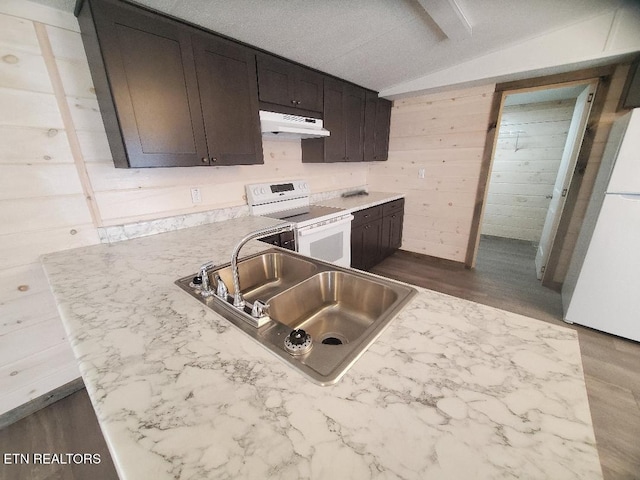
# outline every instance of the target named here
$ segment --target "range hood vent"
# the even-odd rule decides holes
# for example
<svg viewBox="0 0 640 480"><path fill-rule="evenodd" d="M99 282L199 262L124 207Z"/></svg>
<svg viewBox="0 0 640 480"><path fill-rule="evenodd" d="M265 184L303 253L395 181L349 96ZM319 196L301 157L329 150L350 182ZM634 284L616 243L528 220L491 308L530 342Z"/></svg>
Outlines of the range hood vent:
<svg viewBox="0 0 640 480"><path fill-rule="evenodd" d="M330 132L323 128L323 121L320 119L267 111L259 111L260 117L262 136L271 139L288 139L322 138L330 136Z"/></svg>

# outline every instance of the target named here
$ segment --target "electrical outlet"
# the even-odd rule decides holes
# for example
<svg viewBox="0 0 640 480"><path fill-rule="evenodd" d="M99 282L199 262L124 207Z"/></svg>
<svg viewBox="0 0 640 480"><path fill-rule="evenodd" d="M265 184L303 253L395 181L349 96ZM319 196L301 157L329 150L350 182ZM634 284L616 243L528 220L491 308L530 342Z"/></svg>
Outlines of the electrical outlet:
<svg viewBox="0 0 640 480"><path fill-rule="evenodd" d="M202 201L201 192L199 188L191 188L191 194L192 202L193 204L197 204L202 203Z"/></svg>
<svg viewBox="0 0 640 480"><path fill-rule="evenodd" d="M420 179L424 179L425 177L425 168L419 168L418 173L418 178Z"/></svg>

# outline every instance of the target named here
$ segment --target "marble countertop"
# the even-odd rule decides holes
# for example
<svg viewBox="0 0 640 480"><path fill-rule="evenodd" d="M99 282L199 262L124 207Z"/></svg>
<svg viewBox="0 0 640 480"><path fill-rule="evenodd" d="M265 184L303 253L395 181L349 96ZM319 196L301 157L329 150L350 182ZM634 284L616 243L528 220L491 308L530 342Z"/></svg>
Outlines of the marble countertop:
<svg viewBox="0 0 640 480"><path fill-rule="evenodd" d="M115 243L60 252L43 257L44 266L103 432L122 479L302 478L325 479L602 479L587 400L577 335L571 330L420 288L414 299L336 385L324 388L313 384L223 319L174 285L175 279L194 273L204 261L228 262L235 241L251 230L278 223L262 217L247 217ZM242 251L248 255L266 247L252 240Z"/></svg>
<svg viewBox="0 0 640 480"><path fill-rule="evenodd" d="M351 213L355 211L372 207L384 203L392 201L397 199L404 198L404 194L381 192L368 192L368 195L361 195L349 197L339 197L313 202L319 205L345 209Z"/></svg>

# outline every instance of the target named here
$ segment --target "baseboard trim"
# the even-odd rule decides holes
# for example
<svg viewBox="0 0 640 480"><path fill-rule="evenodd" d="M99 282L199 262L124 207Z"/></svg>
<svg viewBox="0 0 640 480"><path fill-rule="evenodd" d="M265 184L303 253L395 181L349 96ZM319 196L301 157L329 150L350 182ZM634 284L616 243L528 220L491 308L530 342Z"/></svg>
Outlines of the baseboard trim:
<svg viewBox="0 0 640 480"><path fill-rule="evenodd" d="M0 430L60 400L84 388L84 383L81 377L68 383L11 410L0 415Z"/></svg>

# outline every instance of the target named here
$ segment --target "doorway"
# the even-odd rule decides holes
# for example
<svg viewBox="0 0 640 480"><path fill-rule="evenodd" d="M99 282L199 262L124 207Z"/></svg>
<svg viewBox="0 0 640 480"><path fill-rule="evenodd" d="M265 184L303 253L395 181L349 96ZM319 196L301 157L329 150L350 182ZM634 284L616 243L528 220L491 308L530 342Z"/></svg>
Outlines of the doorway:
<svg viewBox="0 0 640 480"><path fill-rule="evenodd" d="M549 86L503 92L498 118L499 126L494 146L480 229L481 240L478 244L478 265L482 264L482 257L497 246L507 256L512 255L519 258L524 254L528 259L524 261L527 271L523 273L543 281L550 252L554 243L586 127L597 84L597 81L582 81Z"/></svg>

